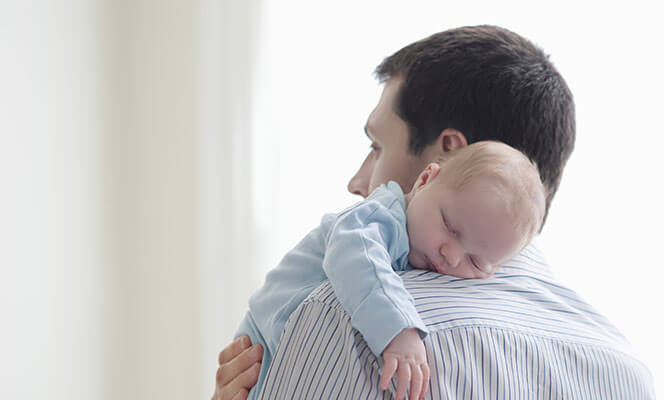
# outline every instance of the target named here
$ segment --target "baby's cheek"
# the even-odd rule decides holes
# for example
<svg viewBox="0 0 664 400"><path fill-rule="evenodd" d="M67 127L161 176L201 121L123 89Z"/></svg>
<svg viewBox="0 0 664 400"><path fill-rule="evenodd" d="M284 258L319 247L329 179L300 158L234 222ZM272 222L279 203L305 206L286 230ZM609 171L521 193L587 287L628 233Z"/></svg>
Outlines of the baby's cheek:
<svg viewBox="0 0 664 400"><path fill-rule="evenodd" d="M416 269L425 269L418 261L416 256L411 251L408 256L408 260L412 267Z"/></svg>

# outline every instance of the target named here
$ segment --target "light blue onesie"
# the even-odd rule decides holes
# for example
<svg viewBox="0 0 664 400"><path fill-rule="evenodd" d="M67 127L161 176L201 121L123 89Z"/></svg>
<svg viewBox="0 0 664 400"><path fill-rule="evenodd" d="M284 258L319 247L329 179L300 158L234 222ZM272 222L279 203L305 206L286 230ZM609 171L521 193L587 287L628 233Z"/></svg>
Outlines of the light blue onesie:
<svg viewBox="0 0 664 400"><path fill-rule="evenodd" d="M264 285L249 299L249 309L235 336L249 335L252 342L263 344L264 354L258 382L250 392L249 399L255 398L259 392L280 339L284 327L291 314L314 289L328 279L341 303L350 316L352 326L362 334L372 352L379 357L392 339L404 328L418 328L422 337L426 336L427 328L417 313L410 293L405 290L401 278L394 272L413 269L408 263L409 245L406 226L404 193L396 182L390 182L375 189L368 198L337 214L324 214L320 226L308 234L294 249L287 253L278 266L268 273Z"/></svg>

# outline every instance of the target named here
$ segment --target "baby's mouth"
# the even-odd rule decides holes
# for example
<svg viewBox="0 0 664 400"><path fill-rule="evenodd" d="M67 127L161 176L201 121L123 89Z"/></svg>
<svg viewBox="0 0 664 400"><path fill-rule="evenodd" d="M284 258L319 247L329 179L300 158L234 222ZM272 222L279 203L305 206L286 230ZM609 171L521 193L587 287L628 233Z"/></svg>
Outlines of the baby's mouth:
<svg viewBox="0 0 664 400"><path fill-rule="evenodd" d="M434 272L443 273L440 271L440 267L436 264L433 263L429 257L425 254L424 257L427 265L427 269L432 271Z"/></svg>

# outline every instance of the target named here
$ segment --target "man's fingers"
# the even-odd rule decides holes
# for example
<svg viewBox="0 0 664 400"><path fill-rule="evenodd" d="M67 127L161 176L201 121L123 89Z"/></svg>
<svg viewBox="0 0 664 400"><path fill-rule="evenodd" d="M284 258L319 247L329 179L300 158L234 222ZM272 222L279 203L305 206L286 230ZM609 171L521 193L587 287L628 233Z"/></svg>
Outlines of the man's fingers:
<svg viewBox="0 0 664 400"><path fill-rule="evenodd" d="M411 369L410 389L410 393L409 398L412 399L419 399L422 386L422 373L420 369L417 365L413 365Z"/></svg>
<svg viewBox="0 0 664 400"><path fill-rule="evenodd" d="M239 355L243 351L251 345L251 341L249 336L245 335L238 338L220 352L218 359L219 365L222 365L230 361Z"/></svg>
<svg viewBox="0 0 664 400"><path fill-rule="evenodd" d="M399 366L397 372L398 379L396 400L400 400L404 399L406 394L411 376L410 366L406 363L399 363Z"/></svg>
<svg viewBox="0 0 664 400"><path fill-rule="evenodd" d="M261 345L257 344L249 348L247 348L234 358L232 360L228 361L220 366L217 372L217 385L222 386L237 378L242 373L256 363L260 363L263 355L263 349Z"/></svg>
<svg viewBox="0 0 664 400"><path fill-rule="evenodd" d="M392 357L385 358L385 363L382 374L380 382L380 388L385 391L393 375L397 368L397 363L396 359Z"/></svg>
<svg viewBox="0 0 664 400"><path fill-rule="evenodd" d="M231 394L236 393L236 395L246 389L247 393L257 382L260 371L261 365L260 363L256 363L246 370L240 374L227 385L224 389L226 392Z"/></svg>
<svg viewBox="0 0 664 400"><path fill-rule="evenodd" d="M421 367L423 378L422 385L423 383L422 392L420 398L424 398L426 396L428 389L429 386L430 372L428 365L429 364L422 364Z"/></svg>

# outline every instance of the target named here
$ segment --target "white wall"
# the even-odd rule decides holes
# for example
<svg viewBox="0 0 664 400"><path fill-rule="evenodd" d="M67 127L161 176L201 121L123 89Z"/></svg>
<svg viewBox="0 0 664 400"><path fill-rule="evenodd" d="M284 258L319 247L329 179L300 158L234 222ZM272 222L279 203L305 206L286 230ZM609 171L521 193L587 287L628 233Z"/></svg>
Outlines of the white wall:
<svg viewBox="0 0 664 400"><path fill-rule="evenodd" d="M199 377L200 386L211 393L214 386L218 352L230 342L247 307L249 295L263 280L263 271L256 266L264 245L255 227L255 211L252 207L253 192L251 182L252 159L251 144L254 123L252 100L252 92L255 64L255 44L260 0L231 1L199 0L198 18L198 136L197 157L199 177L198 221L201 286L202 371Z"/></svg>
<svg viewBox="0 0 664 400"><path fill-rule="evenodd" d="M3 320L0 335L0 398L99 398L99 388L104 385L103 352L105 337L101 312L103 293L99 220L100 187L99 182L99 105L97 96L99 75L98 38L96 31L98 3L86 1L70 1L62 7L47 1L30 2L4 2L0 14L0 161L0 314Z"/></svg>
<svg viewBox="0 0 664 400"><path fill-rule="evenodd" d="M201 280L199 264L198 241L197 96L196 3L143 0L104 3L101 35L103 66L101 105L103 110L102 148L103 166L103 223L105 308L104 315L108 338L104 349L107 362L103 367L109 383L104 394L114 399L173 399L198 397L209 394L201 390L198 379L201 374Z"/></svg>
<svg viewBox="0 0 664 400"><path fill-rule="evenodd" d="M2 325L0 345L0 398L105 399L175 399L208 397L212 393L218 343L211 349L203 349L203 318L199 218L200 181L199 150L198 3L183 1L69 1L3 2L0 14L0 129L0 199L0 264L2 271L0 286ZM223 306L217 302L217 317L223 318Z"/></svg>

